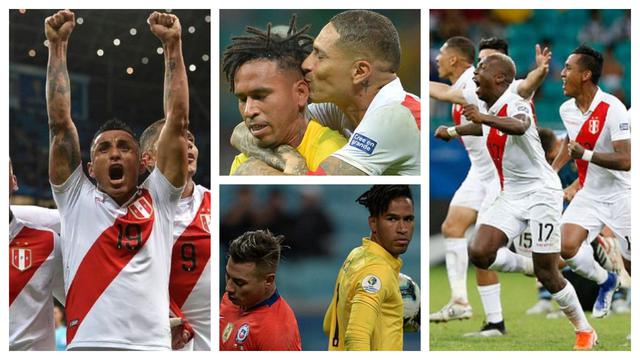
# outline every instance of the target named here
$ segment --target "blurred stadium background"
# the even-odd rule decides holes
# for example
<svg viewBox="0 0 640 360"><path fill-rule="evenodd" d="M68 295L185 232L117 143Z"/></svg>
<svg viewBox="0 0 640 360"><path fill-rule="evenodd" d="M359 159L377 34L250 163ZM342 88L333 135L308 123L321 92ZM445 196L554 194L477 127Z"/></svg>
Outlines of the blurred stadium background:
<svg viewBox="0 0 640 360"><path fill-rule="evenodd" d="M324 313L331 300L338 270L350 251L361 244L361 237L369 235L370 231L367 224L368 210L355 202L356 198L371 187L367 185L327 185L321 186L285 185L222 185L220 190L221 238L220 265L220 297L223 293L227 244L246 231L266 228L277 234L286 235L285 243L289 248L283 251L283 256L277 275L277 288L296 313L301 335L303 350L326 350L328 340L321 330ZM420 221L416 221L413 240L408 251L402 257L404 265L401 271L411 277L420 285ZM420 333L405 333L404 350L420 350ZM420 219L420 188L414 184L411 188L414 201L416 219Z"/></svg>
<svg viewBox="0 0 640 360"><path fill-rule="evenodd" d="M583 42L602 52L604 56L604 69L599 85L603 90L615 94L629 109L631 98L630 76L631 72L630 10L533 10L522 9L518 10L430 10L430 81L448 82L438 78L435 59L443 43L452 36L466 36L477 44L481 38L498 37L508 40L510 54L517 66L517 79L524 78L529 71L535 67L535 47L537 43L549 46L553 54L550 72L534 97L538 126L549 128L560 134L564 134L564 128L558 112L559 106L568 99L563 95L560 72L569 53ZM431 238L430 257L434 263L444 262L444 248L432 245L439 242L440 227L446 215L449 201L465 177L469 166L469 161L463 146L459 141L445 142L432 139L430 143L430 232ZM430 100L430 135L440 125L452 124L450 104Z"/></svg>
<svg viewBox="0 0 640 360"><path fill-rule="evenodd" d="M153 10L75 10L76 26L71 36L68 51L68 66L72 87L72 117L78 129L84 164L89 160L89 144L94 133L105 120L116 118L127 122L138 136L149 124L163 117L163 94L164 62L160 41L149 31L146 19ZM21 189L13 196L12 203L53 206L48 178L48 133L45 92L47 53L43 24L46 17L54 14L56 10L9 10L10 28L9 57L10 61L10 154ZM183 50L189 79L190 101L190 129L195 135L200 154L195 182L210 187L210 11L206 10L174 10L174 14L180 18L183 32Z"/></svg>
<svg viewBox="0 0 640 360"><path fill-rule="evenodd" d="M230 45L232 36L244 35L246 25L266 29L268 22L274 25L288 25L292 14L298 14L297 23L299 28L307 24L312 25L309 34L315 37L333 16L344 10L226 10L222 9L220 13L220 60L226 46ZM420 96L420 10L373 10L388 17L394 24L399 32L402 50L402 58L399 76L405 89L410 92ZM238 111L237 100L229 90L229 86L220 68L220 82L219 86L220 98L220 175L228 175L231 164L238 152L228 144L233 129L242 119Z"/></svg>

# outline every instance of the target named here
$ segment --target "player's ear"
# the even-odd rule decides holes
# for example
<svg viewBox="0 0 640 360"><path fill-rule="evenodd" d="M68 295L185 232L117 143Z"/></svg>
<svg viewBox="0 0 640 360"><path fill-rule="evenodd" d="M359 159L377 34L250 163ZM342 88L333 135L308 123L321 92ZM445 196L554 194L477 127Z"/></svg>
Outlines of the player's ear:
<svg viewBox="0 0 640 360"><path fill-rule="evenodd" d="M352 70L352 75L353 83L356 85L362 84L370 78L372 70L372 65L369 61L365 60L359 60L354 62Z"/></svg>
<svg viewBox="0 0 640 360"><path fill-rule="evenodd" d="M148 151L144 151L141 156L141 160L139 166L140 166L139 171L140 175L141 174L147 169L151 167L155 167L155 161L153 157Z"/></svg>
<svg viewBox="0 0 640 360"><path fill-rule="evenodd" d="M369 226L372 234L375 233L376 233L377 221L377 217L373 216L369 216L368 221Z"/></svg>
<svg viewBox="0 0 640 360"><path fill-rule="evenodd" d="M592 74L591 70L584 70L586 71L582 72L582 81L586 82L591 80L590 79L592 78Z"/></svg>
<svg viewBox="0 0 640 360"><path fill-rule="evenodd" d="M275 273L270 273L265 276L265 284L266 286L270 286L274 284L275 282Z"/></svg>
<svg viewBox="0 0 640 360"><path fill-rule="evenodd" d="M95 174L93 170L92 162L88 162L87 165L87 169L88 173L91 178L95 179Z"/></svg>
<svg viewBox="0 0 640 360"><path fill-rule="evenodd" d="M309 84L303 79L297 81L294 85L294 90L296 97L297 104L299 111L303 111L308 103L310 90Z"/></svg>

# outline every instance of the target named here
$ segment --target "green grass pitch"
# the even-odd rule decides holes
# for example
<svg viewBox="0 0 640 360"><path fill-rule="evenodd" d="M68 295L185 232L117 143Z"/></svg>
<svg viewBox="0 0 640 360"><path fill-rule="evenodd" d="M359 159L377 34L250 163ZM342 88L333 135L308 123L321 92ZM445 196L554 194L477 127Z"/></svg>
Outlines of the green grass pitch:
<svg viewBox="0 0 640 360"><path fill-rule="evenodd" d="M485 350L495 351L506 350L544 351L553 350L572 350L575 338L572 326L564 316L554 319L547 319L545 315L526 315L525 311L537 301L537 292L535 286L535 279L518 274L510 274L500 273L502 306L507 332L506 336L495 338L464 338L463 334L479 330L485 317L475 283L475 274L472 269L468 274L468 290L470 302L473 308L473 317L469 320L454 320L446 323L430 324L430 351ZM630 314L613 314L603 319L592 319L588 311L588 320L598 333L599 343L594 349L598 350L621 351L631 351L631 346L627 338L630 333ZM430 268L430 296L429 303L430 313L438 310L449 301L450 291L444 266Z"/></svg>

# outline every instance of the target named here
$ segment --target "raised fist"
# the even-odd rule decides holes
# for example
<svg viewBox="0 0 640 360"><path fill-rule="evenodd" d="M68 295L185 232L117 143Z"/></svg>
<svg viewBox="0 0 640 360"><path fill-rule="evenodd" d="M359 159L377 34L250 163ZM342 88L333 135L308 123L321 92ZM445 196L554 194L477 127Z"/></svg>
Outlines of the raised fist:
<svg viewBox="0 0 640 360"><path fill-rule="evenodd" d="M165 13L153 12L149 17L147 21L150 26L151 32L164 44L168 42L180 40L181 34L181 26L179 20L176 15Z"/></svg>
<svg viewBox="0 0 640 360"><path fill-rule="evenodd" d="M70 35L75 25L75 14L69 10L61 10L45 19L45 33L47 40L51 43L68 41Z"/></svg>

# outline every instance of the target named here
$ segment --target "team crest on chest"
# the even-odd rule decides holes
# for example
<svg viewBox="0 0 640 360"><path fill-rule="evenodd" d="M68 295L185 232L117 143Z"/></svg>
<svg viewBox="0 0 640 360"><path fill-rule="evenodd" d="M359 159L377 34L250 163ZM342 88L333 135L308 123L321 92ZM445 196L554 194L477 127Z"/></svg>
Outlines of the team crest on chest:
<svg viewBox="0 0 640 360"><path fill-rule="evenodd" d="M597 134L599 131L600 127L600 123L598 117L594 117L594 118L589 120L588 129L591 134Z"/></svg>
<svg viewBox="0 0 640 360"><path fill-rule="evenodd" d="M24 271L29 269L32 265L32 250L27 248L11 248L11 265L15 268L20 271Z"/></svg>
<svg viewBox="0 0 640 360"><path fill-rule="evenodd" d="M250 327L248 323L244 323L246 324L241 325L236 335L235 341L239 344L243 343L247 338L249 334Z"/></svg>
<svg viewBox="0 0 640 360"><path fill-rule="evenodd" d="M210 226L211 214L200 214L200 219L203 230L210 234Z"/></svg>
<svg viewBox="0 0 640 360"><path fill-rule="evenodd" d="M142 220L150 218L153 213L153 208L150 202L144 197L140 197L140 198L130 205L128 207L129 212L136 218Z"/></svg>
<svg viewBox="0 0 640 360"><path fill-rule="evenodd" d="M225 327L223 331L222 337L222 341L225 342L228 340L234 328L234 324L230 322Z"/></svg>

